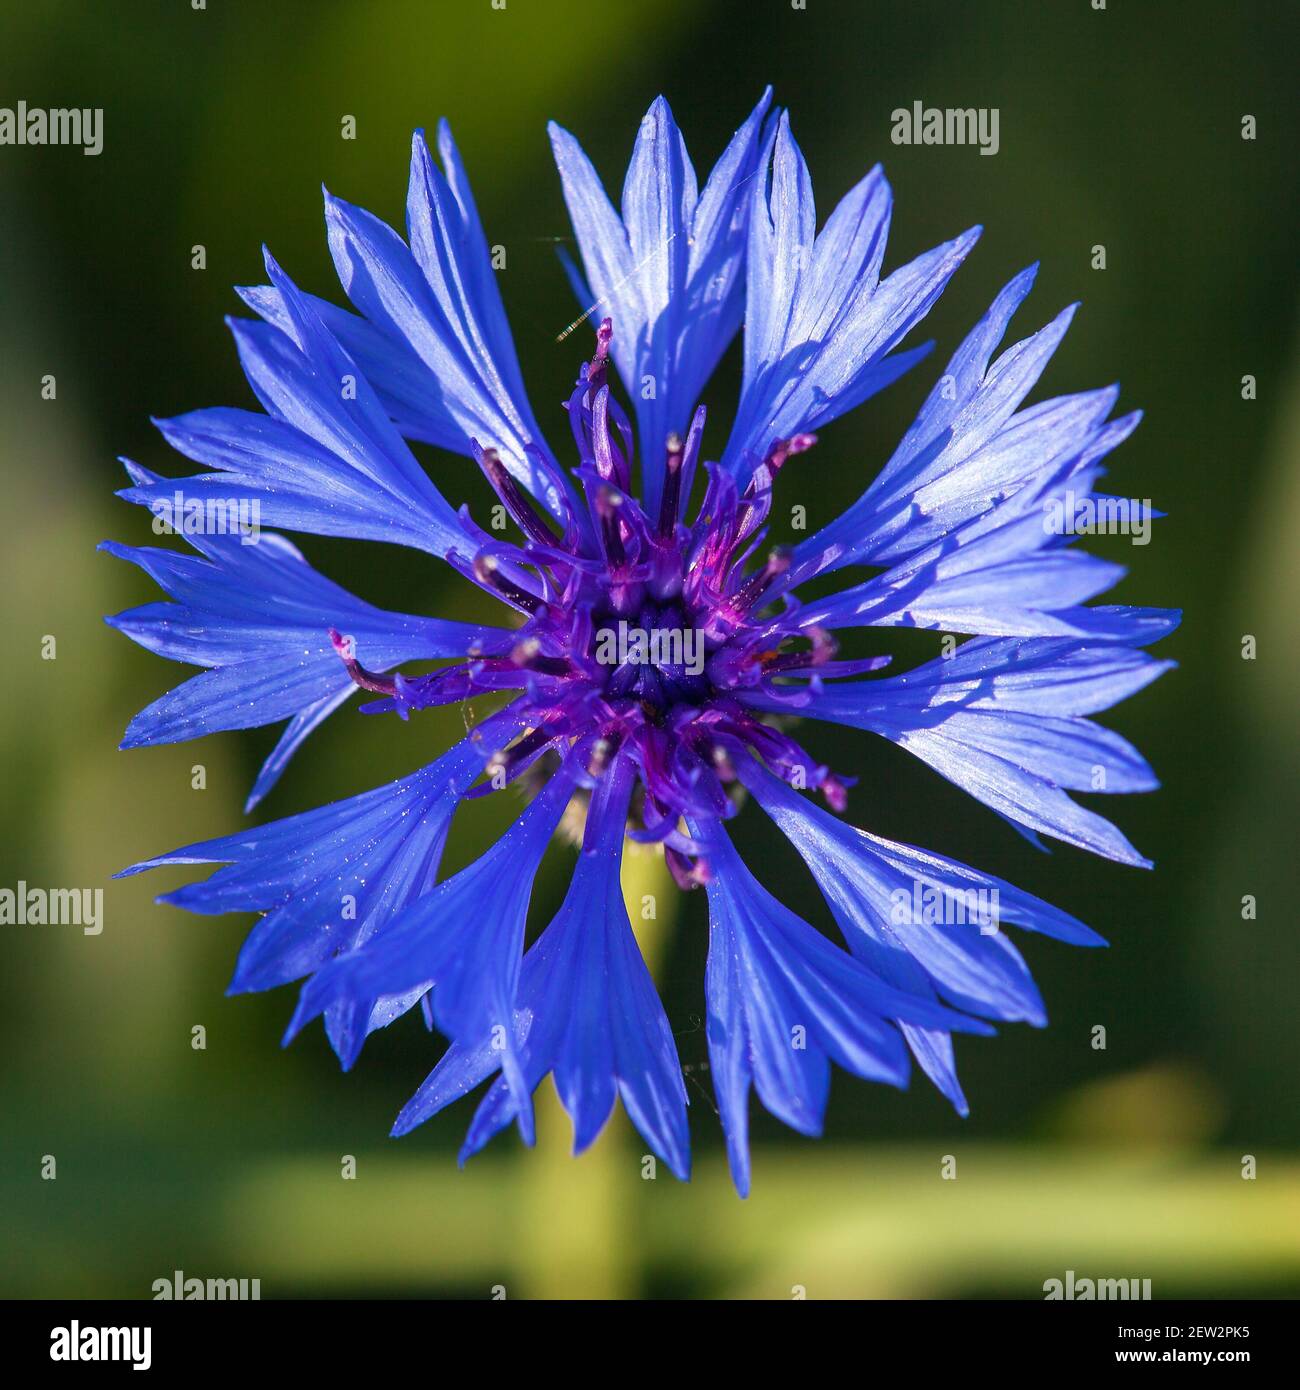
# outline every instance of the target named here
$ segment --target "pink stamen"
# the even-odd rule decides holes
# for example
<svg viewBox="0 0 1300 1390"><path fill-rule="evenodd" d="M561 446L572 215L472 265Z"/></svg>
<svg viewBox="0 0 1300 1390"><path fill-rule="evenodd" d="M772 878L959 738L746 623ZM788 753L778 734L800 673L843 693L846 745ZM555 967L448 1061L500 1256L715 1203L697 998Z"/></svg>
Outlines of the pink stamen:
<svg viewBox="0 0 1300 1390"><path fill-rule="evenodd" d="M362 666L355 656L355 643L353 637L341 635L335 628L329 628L328 633L332 646L341 659L350 677L359 687L393 697L397 691L396 678L372 672Z"/></svg>

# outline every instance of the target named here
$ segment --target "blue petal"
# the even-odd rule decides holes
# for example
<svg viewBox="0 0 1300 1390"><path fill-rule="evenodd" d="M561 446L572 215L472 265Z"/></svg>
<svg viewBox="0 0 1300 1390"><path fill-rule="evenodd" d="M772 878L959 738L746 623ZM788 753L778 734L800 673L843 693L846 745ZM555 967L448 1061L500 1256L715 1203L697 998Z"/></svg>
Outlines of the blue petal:
<svg viewBox="0 0 1300 1390"><path fill-rule="evenodd" d="M952 358L893 457L854 506L796 548L795 568L803 576L852 563L885 563L911 553L987 506L1027 477L1047 469L1059 448L1056 439L1081 442L1091 421L1087 411L1096 395L1066 398L1017 417L1013 414L1036 382L1065 333L1077 306L1070 306L1040 332L1006 350L990 368L989 362L1013 314L1030 290L1038 267L1032 265L1009 283Z"/></svg>
<svg viewBox="0 0 1300 1390"><path fill-rule="evenodd" d="M901 1086L908 1080L908 1061L902 1037L890 1018L943 1030L987 1032L988 1026L886 984L771 896L751 875L718 823L690 823L691 834L703 844L709 867L710 939L706 979L708 1043L715 1089L726 1135L733 1179L742 1196L749 1187L748 1094L752 1083L764 1107L800 1133L819 1135L829 1086L829 1063L832 1059L861 1077Z"/></svg>
<svg viewBox="0 0 1300 1390"><path fill-rule="evenodd" d="M1069 610L1054 615L1069 625L1073 633L1099 641L1112 641L1146 646L1173 632L1181 622L1182 610L1122 605L1099 605L1089 608Z"/></svg>
<svg viewBox="0 0 1300 1390"><path fill-rule="evenodd" d="M574 770L572 757L494 846L467 867L436 886L398 916L384 932L327 965L306 984L287 1035L290 1039L310 1020L334 1004L359 1012L379 997L406 997L436 987L431 1011L439 1029L452 1039L478 1039L496 1030L503 1036L501 1063L507 1070L515 1100L526 1110L528 1097L511 1036L525 925L533 879L574 787ZM520 1121L531 1124L531 1110Z"/></svg>
<svg viewBox="0 0 1300 1390"><path fill-rule="evenodd" d="M440 132L441 151L455 185L434 167L421 132L413 137L407 220L410 247L387 225L363 209L327 194L326 215L330 246L341 283L356 308L391 341L411 349L427 371L434 428L439 443L463 453L470 438L495 447L508 467L556 516L563 516L564 485L529 407L486 243L450 133L444 124Z"/></svg>
<svg viewBox="0 0 1300 1390"><path fill-rule="evenodd" d="M920 257L883 281L879 281L891 203L889 187L876 168L841 203L818 238L809 172L782 113L775 137L770 189L761 176L754 185L748 249L745 360L737 418L722 461L743 483L778 440L820 427L864 401L918 361L924 349L888 356L929 310L978 237L978 227Z"/></svg>
<svg viewBox="0 0 1300 1390"><path fill-rule="evenodd" d="M499 650L515 640L508 630L384 611L370 605L319 574L287 539L265 532L247 546L236 536L197 535L186 537L200 555L104 542L99 548L141 566L176 603L151 602L105 620L143 646L170 659L210 668L161 697L131 722L122 747L179 741L227 729L256 727L288 718L297 720L291 743L276 750L273 772L266 772L258 795L264 794L302 738L355 688L327 635L331 626L354 639L359 656L369 668L384 671L408 661L463 655L472 649ZM147 487L162 487L157 477L132 465L132 476Z"/></svg>
<svg viewBox="0 0 1300 1390"><path fill-rule="evenodd" d="M286 725L275 747L265 760L245 801L244 814L250 814L273 789L297 750L324 720L351 697L354 688L350 680L348 687L340 689L296 714Z"/></svg>
<svg viewBox="0 0 1300 1390"><path fill-rule="evenodd" d="M1080 636L1114 627L1125 641L1133 628L1112 618L1101 625L1080 605L1114 585L1125 573L1123 567L1069 548L1071 537L1061 535L1052 520L1058 509L1075 506L1091 492L1097 473L1095 443L1111 426L1078 440L1062 440L1063 462L1045 449L1044 460L1052 472L1031 482L1023 481L992 504L976 492L963 497L961 508L975 513L960 524L952 512L925 513L917 503L902 533L922 547L883 573L800 611L799 626L908 626L995 636ZM818 553L799 577L846 562L834 547ZM1110 408L1105 399L1094 404L1093 413L1099 419Z"/></svg>
<svg viewBox="0 0 1300 1390"><path fill-rule="evenodd" d="M518 730L521 716L509 708L481 723L472 734L434 763L399 781L318 809L223 838L191 845L134 865L118 877L170 864L226 864L204 881L184 886L161 899L187 910L207 914L254 911L265 913L244 944L230 988L232 993L270 989L316 971L340 953L352 950L386 928L397 913L433 887L450 822L459 801L497 748ZM346 1066L351 1064L366 1032L397 1016L389 991L379 990L349 1017L339 1014L331 1036ZM354 1035L352 1023L364 1025Z"/></svg>
<svg viewBox="0 0 1300 1390"><path fill-rule="evenodd" d="M1046 1022L1042 1001L1021 957L1000 932L1000 923L1014 914L1045 918L1054 927L1052 909L1023 894L1002 905L1002 882L967 869L954 874L947 862L869 835L823 811L751 761L738 767L743 781L807 861L851 949L890 983L932 997L931 985L958 1008L1005 1021ZM917 903L941 908L936 922L913 910ZM1068 928L1082 938L1088 930L1067 917ZM971 921L954 924L941 919L968 915Z"/></svg>
<svg viewBox="0 0 1300 1390"><path fill-rule="evenodd" d="M488 247L459 154L445 120L439 126L437 142L445 173L434 167L422 131L413 134L407 206L408 247L391 228L364 210L326 194L326 210L330 244L341 282L364 318L313 297L303 297L365 373L383 407L404 436L469 456L472 438L495 447L511 473L556 516L562 518L568 487L537 425L528 402ZM289 324L278 295L267 286L241 289L244 300L270 323L287 331Z"/></svg>
<svg viewBox="0 0 1300 1390"><path fill-rule="evenodd" d="M1104 945L1102 938L1074 918L996 878L934 854L876 837L833 817L748 758L736 763L741 780L793 843L813 873L853 953L886 981L928 999L940 994L955 1006L989 1018L1043 1025L1046 1019L1042 1000L1021 957L999 928L1004 921L1079 945ZM921 1065L963 1114L966 1105L956 1084L950 1039L944 1034L904 1024L902 1029Z"/></svg>
<svg viewBox="0 0 1300 1390"><path fill-rule="evenodd" d="M981 639L963 644L952 657L937 659L899 677L809 690L796 700L766 691L748 691L741 698L755 708L805 715L874 731L900 744L1000 814L1021 825L1121 862L1151 867L1111 823L1075 804L1064 789L1104 792L1147 790L1158 785L1147 764L1127 741L1080 716L1106 709L1129 696L1172 667L1128 645L1093 645L1067 639Z"/></svg>
<svg viewBox="0 0 1300 1390"><path fill-rule="evenodd" d="M245 374L268 414L209 408L157 424L174 448L220 472L184 481L185 490L194 497L256 500L264 523L323 534L393 541L443 556L456 552L472 555L479 546L472 529L451 509L402 440L364 374L269 254L265 258L281 308L283 328L230 319ZM164 482L122 494L146 506L182 487L180 483Z"/></svg>
<svg viewBox="0 0 1300 1390"><path fill-rule="evenodd" d="M643 473L643 500L651 517L657 516L664 469L664 445L671 432L685 435L700 393L739 325L743 306L743 268L751 183L759 167L762 125L770 102L770 88L732 139L700 194L686 147L666 101L658 97L644 117L624 184L621 216L613 209L596 173L574 137L552 122L552 144L592 297L581 306L592 317L613 319L612 356L636 408Z"/></svg>
<svg viewBox="0 0 1300 1390"><path fill-rule="evenodd" d="M620 863L633 768L621 760L604 779L592 802L583 849L562 908L523 960L515 1028L521 1070L530 1091L553 1070L558 1093L574 1124L574 1150L579 1153L597 1137L618 1094L635 1125L653 1149L683 1181L690 1171L685 1089L671 1030L631 929L620 885ZM487 1040L471 1047L456 1042L399 1116L393 1133L405 1134L494 1073L501 1064L501 1052ZM518 1108L505 1084L499 1081L485 1099L472 1127L465 1152L473 1152L515 1116Z"/></svg>
<svg viewBox="0 0 1300 1390"><path fill-rule="evenodd" d="M357 364L402 436L463 454L469 453L468 437L461 425L441 405L441 387L408 343L395 338L367 320L320 297L300 291L302 297ZM278 292L272 285L237 287L237 293L268 325L284 333L290 333L290 321Z"/></svg>

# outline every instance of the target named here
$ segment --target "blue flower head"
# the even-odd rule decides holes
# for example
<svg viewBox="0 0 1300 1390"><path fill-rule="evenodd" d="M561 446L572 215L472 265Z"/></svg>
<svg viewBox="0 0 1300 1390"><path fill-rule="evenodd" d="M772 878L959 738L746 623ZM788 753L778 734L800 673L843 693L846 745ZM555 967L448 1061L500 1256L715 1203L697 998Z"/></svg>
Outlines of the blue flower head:
<svg viewBox="0 0 1300 1390"><path fill-rule="evenodd" d="M179 493L189 507L237 501L270 528L399 543L433 554L501 603L498 626L380 610L321 576L281 535L188 534L195 553L105 545L148 571L170 597L108 620L158 654L205 668L135 717L123 746L179 741L215 731L284 723L248 803L264 798L304 739L359 688L373 696L363 709L400 715L496 693L499 707L429 766L358 797L138 863L223 866L165 899L197 913L261 913L237 961L233 992L305 980L290 1035L319 1014L345 1067L371 1033L417 1005L451 1045L395 1124L402 1134L484 1082L466 1153L512 1123L531 1141L533 1090L551 1073L581 1149L598 1135L618 1097L653 1151L681 1178L689 1174L688 1102L674 1039L623 903L619 866L627 838L657 846L679 885L708 892L707 1044L735 1185L749 1190L749 1097L805 1135L821 1130L832 1062L862 1077L903 1086L913 1058L961 1114L968 1108L954 1068L953 1033L991 1031L990 1019L1044 1024L1044 1004L1002 921L1081 946L1101 943L1082 923L999 880L928 851L882 839L843 820L849 785L791 735L792 715L872 732L903 746L1037 842L1046 835L1126 864L1148 864L1117 828L1069 794L1150 790L1154 774L1131 744L1091 720L1168 668L1142 649L1177 625L1174 611L1092 604L1122 573L1044 521L1053 509L1095 499L1106 455L1135 428L1109 388L1023 405L1067 329L1072 310L998 352L1035 270L1015 276L955 353L895 453L848 512L792 547L765 545L774 491L832 422L921 361L928 347L902 347L975 243L978 227L882 275L892 194L878 167L850 191L818 231L810 178L787 119L764 94L701 187L666 101L645 116L617 209L574 137L553 125L550 134L582 261L567 268L596 340L565 407L570 438L553 449L529 406L478 213L450 130L439 126L437 168L421 132L413 140L405 238L364 210L326 194L328 243L352 311L303 293L267 254L268 284L240 292L258 318L229 324L260 411L214 407L157 423L167 441L205 471L177 482L128 462L127 500L157 509ZM727 823L752 800L805 859L845 941L836 945L766 890L734 849ZM440 878L439 862L457 806L523 778L534 794L501 840L461 872ZM414 439L473 458L517 531L485 530L444 496L407 446ZM878 674L889 658L839 659L835 632L864 626L930 628L970 639L904 674ZM531 885L548 846L572 806L584 809L577 867L559 912L525 951ZM743 323L743 367L736 420L708 446L703 399L712 370ZM801 585L854 567L830 597L800 597ZM440 658L431 675L399 668Z"/></svg>

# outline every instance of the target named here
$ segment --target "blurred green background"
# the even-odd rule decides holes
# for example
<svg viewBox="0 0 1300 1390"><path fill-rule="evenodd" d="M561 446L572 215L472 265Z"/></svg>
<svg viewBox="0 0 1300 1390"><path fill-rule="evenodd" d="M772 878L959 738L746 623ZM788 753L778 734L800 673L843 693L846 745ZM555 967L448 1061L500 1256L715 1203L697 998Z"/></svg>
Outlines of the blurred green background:
<svg viewBox="0 0 1300 1390"><path fill-rule="evenodd" d="M65 148L0 148L0 452L5 524L0 570L6 660L1 883L106 887L106 929L0 927L0 1295L146 1296L168 1275L261 1278L263 1295L531 1296L1025 1296L1063 1274L1151 1278L1156 1296L1300 1292L1300 1212L1296 887L1300 368L1297 361L1295 12L1283 4L1149 3L831 3L447 3L45 3L0 17L0 105L104 107L105 151L96 159ZM102 537L154 544L145 514L115 499L121 453L179 475L147 416L251 401L221 317L240 308L230 286L260 282L263 240L302 286L339 298L323 236L320 183L401 225L410 129L451 118L491 241L508 247L502 286L537 416L562 448L560 401L589 342L555 335L575 314L554 250L570 233L543 126L553 116L580 136L611 188L618 189L640 115L658 91L669 96L702 176L767 81L790 109L825 213L872 162L884 160L896 194L888 268L978 220L986 234L926 324L937 356L824 436L782 483L816 526L853 499L891 451L952 347L1013 272L1041 257L1039 284L1012 329L1019 338L1076 298L1084 307L1038 395L1120 381L1147 420L1113 460L1112 489L1168 511L1145 550L1113 537L1093 547L1133 565L1117 599L1184 607L1184 627L1162 647L1182 668L1106 717L1154 763L1165 788L1106 808L1158 867L1145 875L1065 848L1039 856L996 818L892 746L813 727L809 746L858 778L850 814L876 832L951 854L1056 902L1103 932L1112 949L1082 953L1036 938L1023 943L1051 1012L1051 1026L958 1043L972 1117L960 1122L921 1077L905 1094L836 1076L824 1141L803 1141L755 1111L755 1196L741 1204L730 1190L709 1092L703 1025L704 901L697 894L647 943L691 1080L695 1181L642 1180L641 1147L620 1114L594 1152L571 1161L566 1125L547 1107L537 1153L506 1136L459 1173L453 1157L471 1110L458 1106L399 1143L385 1138L393 1115L436 1060L438 1045L413 1016L372 1040L353 1075L341 1076L319 1028L280 1051L293 996L223 997L246 921L186 916L151 899L191 876L180 870L109 884L123 864L242 824L241 803L275 729L121 754L115 746L131 714L187 675L108 630L100 617L156 596L145 576L93 549ZM430 759L452 734L455 713L367 721L349 707L312 738L260 815L280 816L368 788ZM383 606L470 616L477 599L413 552L304 538L303 549L322 570ZM1001 151L890 145L890 111L913 103L1000 108ZM752 813L737 832L771 887L824 925L797 857ZM457 821L447 868L480 851L512 807L478 805ZM468 463L429 453L444 492L483 501ZM558 904L572 853L557 847L538 886L536 917ZM716 423L735 399L735 351L708 397ZM933 648L915 634L894 648L909 661Z"/></svg>

